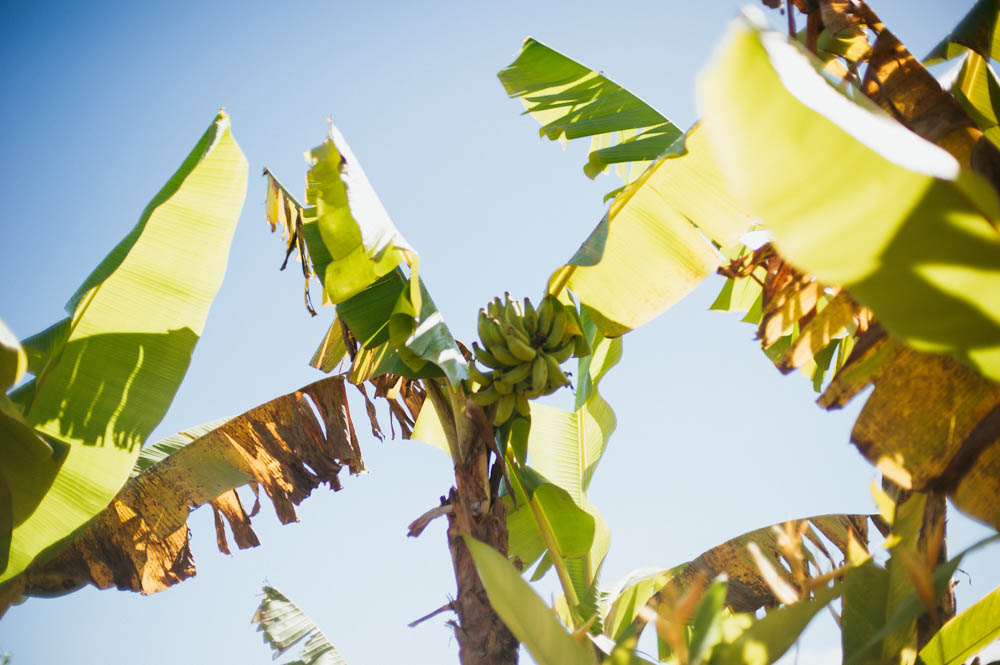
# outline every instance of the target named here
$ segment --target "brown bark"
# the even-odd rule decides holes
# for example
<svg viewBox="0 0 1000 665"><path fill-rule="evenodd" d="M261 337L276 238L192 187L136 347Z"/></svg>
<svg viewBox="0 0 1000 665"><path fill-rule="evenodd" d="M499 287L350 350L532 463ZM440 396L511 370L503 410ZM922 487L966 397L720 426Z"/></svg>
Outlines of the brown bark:
<svg viewBox="0 0 1000 665"><path fill-rule="evenodd" d="M440 414L449 414L452 418L442 417L455 463L455 486L450 491L447 502L451 509L448 513L448 539L457 585L457 597L451 604L459 619L453 625L460 650L459 654L461 665L515 665L518 661L518 642L493 609L463 537L469 535L503 553L507 553L507 532L504 503L497 495L497 483L491 483L489 465L493 430L481 408L465 398L461 391L447 395L430 380L426 385L428 394ZM500 458L494 458L494 465L504 464Z"/></svg>

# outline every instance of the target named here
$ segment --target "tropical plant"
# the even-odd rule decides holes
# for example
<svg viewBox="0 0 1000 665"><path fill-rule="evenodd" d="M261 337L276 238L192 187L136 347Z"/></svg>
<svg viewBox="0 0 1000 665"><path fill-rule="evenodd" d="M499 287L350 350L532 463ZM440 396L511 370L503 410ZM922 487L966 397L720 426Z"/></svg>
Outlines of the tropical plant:
<svg viewBox="0 0 1000 665"><path fill-rule="evenodd" d="M312 275L337 313L311 364L324 371L346 370L228 421L207 425L152 446L114 502L53 559L34 563L4 587L20 593L72 588L87 583L153 592L193 575L185 522L190 505L212 504L220 549L228 551L224 516L240 548L258 544L235 487L264 488L284 522L295 518L293 506L324 480L336 488L340 467L364 468L345 393L350 382L362 393L374 436L384 436L365 384L385 400L403 435L434 444L451 455L456 481L446 497L409 527L417 537L431 520L445 516L458 593L451 603L462 663L514 663L522 642L540 664L647 661L637 644L652 623L660 660L678 663L770 663L782 655L816 614L839 598L844 662L959 663L1000 634L995 592L956 616L948 582L965 552L949 558L944 545L945 499L983 523L1000 528L998 417L1000 410L998 181L991 29L1000 7L982 0L932 55L964 58L945 91L862 1L798 0L787 10L788 36L765 31L752 16L734 25L700 82L702 120L687 132L606 77L531 39L499 79L551 139L592 138L585 174L614 168L624 180L600 222L568 262L556 268L537 300L494 299L479 312L479 341L468 347L453 338L419 276L419 255L394 226L343 137L332 125L329 138L310 152L303 205L267 170L266 218L302 263L308 309ZM623 335L658 316L716 270L728 278L713 309L746 312L769 358L785 373L797 368L810 377L824 407L836 409L874 383L851 438L884 475L884 487L873 486L877 515L821 515L749 532L669 570L646 571L607 587L599 577L611 532L586 492L617 422L598 385L622 357ZM330 644L283 597L267 589L258 622L280 650L311 633L311 646ZM558 409L537 399L571 381L561 364L576 356L574 409ZM534 582L553 569L563 592L549 608L521 576L530 567ZM4 374L15 376L27 357L4 341ZM807 19L804 31L795 30L796 11ZM885 539L870 537L870 523Z"/></svg>
<svg viewBox="0 0 1000 665"><path fill-rule="evenodd" d="M3 327L3 392L18 383L25 370L35 376L0 398L0 418L4 433L0 453L0 483L4 499L0 508L0 578L6 597L18 591L16 580L30 564L49 560L73 534L106 507L127 479L146 437L163 417L185 373L209 309L222 280L232 236L245 196L248 164L230 133L228 116L221 110L184 162L144 210L135 228L119 243L77 290L67 305L68 317L20 343Z"/></svg>

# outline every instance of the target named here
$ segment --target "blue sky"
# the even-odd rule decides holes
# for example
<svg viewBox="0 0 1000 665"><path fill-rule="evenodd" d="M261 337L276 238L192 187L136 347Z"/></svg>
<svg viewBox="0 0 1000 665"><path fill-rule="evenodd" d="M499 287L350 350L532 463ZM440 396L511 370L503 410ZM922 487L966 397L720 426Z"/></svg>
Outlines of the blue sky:
<svg viewBox="0 0 1000 665"><path fill-rule="evenodd" d="M609 175L590 182L583 174L584 146L561 147L538 137L537 127L503 91L496 77L528 34L610 76L685 127L697 118L692 95L696 73L738 9L738 2L528 3L344 3L300 1L281 3L231 2L117 3L8 5L1 31L0 151L7 165L0 186L0 316L22 338L61 318L62 306L90 270L134 223L145 204L177 166L222 105L231 115L233 132L250 162L250 188L230 258L229 271L178 397L153 440L182 428L237 413L320 377L307 363L333 312L310 318L302 306L297 271L278 272L282 246L264 222L262 167L266 165L294 192L302 192L304 151L323 140L330 115L350 143L398 228L421 254L421 275L457 337L472 340L477 308L504 290L537 298L551 269L570 256L603 213L602 194L618 185ZM457 649L442 616L412 630L404 624L443 604L455 589L442 524L434 524L418 540L405 539L406 525L445 494L452 478L447 457L422 443L363 438L370 475L345 480L342 493L320 490L300 508L301 523L281 528L267 505L254 523L264 545L228 557L216 551L210 512L197 511L190 521L199 576L153 597L89 589L58 599L31 599L0 621L0 650L13 653L13 663L264 663L270 656L249 623L265 578L314 617L352 665L389 661L456 662ZM706 309L720 286L714 278L663 317L626 337L624 361L601 385L620 422L592 485L591 496L612 527L612 548L603 572L608 582L639 566L673 566L738 533L786 519L832 512L870 512L873 470L848 442L860 402L838 413L822 413L805 378L781 376L759 351L750 326ZM871 1L876 12L919 56L928 51L972 3ZM980 596L1000 582L995 550L970 558L959 581L960 601ZM800 663L819 662L837 636L819 625L803 643ZM987 531L954 514L950 525L956 543L968 543Z"/></svg>

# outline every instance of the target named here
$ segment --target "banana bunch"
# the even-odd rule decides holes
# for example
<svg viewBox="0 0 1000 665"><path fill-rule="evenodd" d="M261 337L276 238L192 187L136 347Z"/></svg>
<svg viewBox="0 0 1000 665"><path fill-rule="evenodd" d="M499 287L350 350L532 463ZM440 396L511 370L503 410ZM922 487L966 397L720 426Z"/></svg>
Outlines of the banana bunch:
<svg viewBox="0 0 1000 665"><path fill-rule="evenodd" d="M560 365L572 356L581 357L591 352L583 333L581 322L575 308L566 306L550 294L545 295L537 310L527 297L522 303L511 299L508 292L503 302L498 297L479 312L478 333L483 346L473 342L474 358L488 369L480 372L475 363L470 364L470 379L480 385L470 398L482 407L496 404L492 419L495 426L499 426L510 420L515 413L525 416L529 414L528 399L549 394L570 383Z"/></svg>

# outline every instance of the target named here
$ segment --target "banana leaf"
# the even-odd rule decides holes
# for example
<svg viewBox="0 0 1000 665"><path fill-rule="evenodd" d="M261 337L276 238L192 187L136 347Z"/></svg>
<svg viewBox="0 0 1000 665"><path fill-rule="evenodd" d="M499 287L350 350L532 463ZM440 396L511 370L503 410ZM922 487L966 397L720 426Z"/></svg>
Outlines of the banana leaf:
<svg viewBox="0 0 1000 665"><path fill-rule="evenodd" d="M1000 637L1000 586L947 622L928 642L919 653L917 662L923 665L959 665Z"/></svg>
<svg viewBox="0 0 1000 665"><path fill-rule="evenodd" d="M71 320L49 342L46 356L36 360L36 377L14 392L23 420L47 440L54 452L43 457L31 456L23 447L0 445L0 465L11 495L13 529L6 566L0 576L3 583L21 573L35 558L49 559L65 545L66 539L104 509L128 477L146 437L162 419L186 371L212 301L223 279L231 239L246 193L247 164L230 131L229 117L221 111L183 163L143 212L137 225L109 254L80 287L67 306Z"/></svg>
<svg viewBox="0 0 1000 665"><path fill-rule="evenodd" d="M945 88L949 89L976 124L994 145L1000 145L1000 118L998 118L998 107L1000 107L1000 81L990 64L988 59L984 58L974 51L968 51L954 73L954 77Z"/></svg>
<svg viewBox="0 0 1000 665"><path fill-rule="evenodd" d="M312 311L308 289L309 278L314 273L323 287L323 303L337 305L338 319L346 324L363 349L354 359L351 378L359 382L388 372L412 378L444 375L454 385L467 377L467 363L418 275L419 256L396 229L343 136L332 124L330 138L309 153L311 166L306 179L306 207L298 203L267 169L268 187L266 214L272 230L281 227L286 244L286 264L289 254L297 250L304 269L307 307ZM331 336L337 332L333 325L315 354L317 362L332 369L344 355L340 353L331 355ZM404 274L403 266L409 266L409 275ZM333 344L332 350L339 351L339 345Z"/></svg>
<svg viewBox="0 0 1000 665"><path fill-rule="evenodd" d="M955 57L970 49L986 59L1000 59L1000 40L997 35L1000 30L1000 0L978 0L975 4L956 26L925 58L925 64L931 64Z"/></svg>
<svg viewBox="0 0 1000 665"><path fill-rule="evenodd" d="M345 661L315 623L277 589L269 586L263 586L264 596L251 621L258 624L257 630L263 633L263 638L273 651L273 661L278 658L301 641L305 640L297 660L291 661L286 665L347 665Z"/></svg>
<svg viewBox="0 0 1000 665"><path fill-rule="evenodd" d="M636 96L602 75L578 63L530 37L524 40L519 57L497 75L510 97L521 99L528 113L541 124L540 134L552 140L566 141L583 137L591 137L591 146L584 172L592 179L613 164L633 163L631 178L624 167L617 172L625 183L635 179L648 163L669 148L683 133L676 125Z"/></svg>
<svg viewBox="0 0 1000 665"><path fill-rule="evenodd" d="M465 540L487 593L491 605L513 634L528 650L539 665L594 665L593 651L589 651L563 628L555 614L537 595L505 556L488 546L468 536L464 536Z"/></svg>
<svg viewBox="0 0 1000 665"><path fill-rule="evenodd" d="M88 584L137 591L147 594L158 592L195 575L195 568L190 549L187 519L191 509L209 503L215 515L216 538L220 551L230 553L225 524L240 549L260 544L250 520L258 512L260 489L269 497L281 523L297 522L295 507L323 482L335 490L340 490L339 471L346 465L352 474L363 472L364 465L347 402L344 377L334 375L270 401L229 420L189 429L148 447L114 501L72 539L71 543L51 561L35 563L8 584L25 595L64 593ZM258 499L257 504L247 512L235 490L249 483Z"/></svg>
<svg viewBox="0 0 1000 665"><path fill-rule="evenodd" d="M950 353L994 380L1000 378L1000 272L1000 237L996 225L1000 215L996 194L980 177L963 169L949 153L917 137L886 116L839 94L816 70L805 52L776 33L761 33L743 23L732 31L715 62L703 77L700 94L711 139L732 192L772 230L780 254L825 284L845 286L856 300L869 307L888 330L917 349ZM836 178L831 177L830 164L836 163Z"/></svg>

